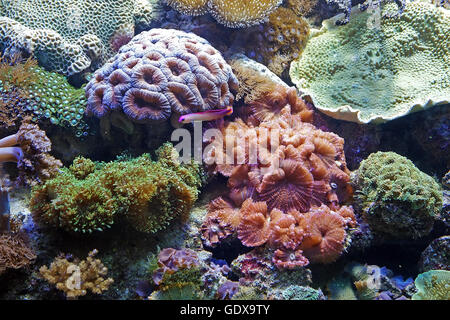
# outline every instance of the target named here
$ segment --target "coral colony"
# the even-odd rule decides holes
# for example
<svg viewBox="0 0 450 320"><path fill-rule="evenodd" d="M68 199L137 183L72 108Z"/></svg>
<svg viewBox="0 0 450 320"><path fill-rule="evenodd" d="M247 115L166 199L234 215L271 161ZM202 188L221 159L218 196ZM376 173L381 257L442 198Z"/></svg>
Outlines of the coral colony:
<svg viewBox="0 0 450 320"><path fill-rule="evenodd" d="M348 0L117 0L17 1L4 0L0 6L0 300L56 299L225 300L450 300L450 174L449 170L450 84L450 9L443 1L366 1L354 8ZM226 306L224 314L269 314L269 304L257 303ZM177 313L212 317L219 309L186 303Z"/></svg>

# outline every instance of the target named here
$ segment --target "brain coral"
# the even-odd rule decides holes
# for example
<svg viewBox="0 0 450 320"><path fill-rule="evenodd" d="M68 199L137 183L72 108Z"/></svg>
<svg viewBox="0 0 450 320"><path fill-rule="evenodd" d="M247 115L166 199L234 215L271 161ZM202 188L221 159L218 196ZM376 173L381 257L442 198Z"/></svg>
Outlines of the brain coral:
<svg viewBox="0 0 450 320"><path fill-rule="evenodd" d="M438 184L433 178L422 172L408 159L393 152L378 152L370 155L366 160L362 161L359 168L354 176L357 187L356 191L358 203L362 208L363 216L367 221L371 229L387 236L406 239L417 238L427 235L431 230L436 219L442 207L442 193Z"/></svg>
<svg viewBox="0 0 450 320"><path fill-rule="evenodd" d="M412 300L450 300L450 271L442 270L431 270L424 273L418 275L415 281L416 287L419 291L412 296Z"/></svg>
<svg viewBox="0 0 450 320"><path fill-rule="evenodd" d="M166 0L167 3L175 9L185 14L192 15L199 15L208 12L220 23L228 27L237 28L247 27L258 24L265 20L269 14L275 10L282 2L282 0Z"/></svg>
<svg viewBox="0 0 450 320"><path fill-rule="evenodd" d="M237 79L233 74L231 68L222 57L220 53L205 40L191 33L168 29L152 29L133 38L130 43L120 49L118 54L108 63L96 72L86 88L86 94L88 98L87 114L101 118L118 109L122 111L134 122L153 122L168 119L172 114L177 115L224 107L232 104L238 87Z"/></svg>
<svg viewBox="0 0 450 320"><path fill-rule="evenodd" d="M38 60L40 64L50 70L67 75L77 74L97 65L113 55L118 43L125 42L133 37L136 24L149 22L152 18L152 6L150 1L142 0L67 0L63 2L56 0L30 0L26 1L6 0L0 6L1 15L0 22L0 46L8 53L19 51L31 54Z"/></svg>
<svg viewBox="0 0 450 320"><path fill-rule="evenodd" d="M113 224L119 214L129 221L132 226L143 232L154 233L164 228L174 219L178 217L185 217L189 212L198 195L198 188L202 182L198 165L193 163L181 165L175 157L171 158L174 150L170 144L166 144L158 150L159 159L155 162L146 154L132 160L93 164L89 160L81 158L77 159L70 168L64 168L60 174L40 185L34 187L32 191L31 206L34 220L77 233L88 233L104 230Z"/></svg>
<svg viewBox="0 0 450 320"><path fill-rule="evenodd" d="M406 5L404 13L397 19L379 18L367 12L355 14L346 26L335 27L332 20L326 21L321 30L314 32L300 58L291 64L290 75L292 80L305 94L310 95L318 109L335 118L362 123L387 121L418 110L449 101L450 93L450 36L450 18L449 11L424 2L416 1ZM393 10L393 4L388 4L382 11Z"/></svg>

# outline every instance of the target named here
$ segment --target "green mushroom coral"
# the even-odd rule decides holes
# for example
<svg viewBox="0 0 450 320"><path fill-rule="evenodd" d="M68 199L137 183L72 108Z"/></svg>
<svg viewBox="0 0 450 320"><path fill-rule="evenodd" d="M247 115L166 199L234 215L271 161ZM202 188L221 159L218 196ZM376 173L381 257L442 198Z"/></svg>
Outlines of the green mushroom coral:
<svg viewBox="0 0 450 320"><path fill-rule="evenodd" d="M353 182L356 186L357 204L361 207L363 216L372 230L380 234L391 238L406 239L415 239L427 235L431 230L435 221L439 216L442 205L442 192L439 185L433 178L422 172L408 159L393 152L379 152L371 154L367 159L362 161L358 170L352 174Z"/></svg>
<svg viewBox="0 0 450 320"><path fill-rule="evenodd" d="M450 271L444 270L431 270L429 271L418 275L418 276L415 280L415 285L418 290L419 291L412 296L412 300L450 300Z"/></svg>
<svg viewBox="0 0 450 320"><path fill-rule="evenodd" d="M448 103L450 99L450 11L423 1L416 1L406 4L404 13L397 19L381 18L380 11L362 12L355 8L349 23L344 26L336 26L333 19L325 21L322 28L314 31L305 49L299 58L291 63L290 74L292 80L303 94L311 97L316 107L321 111L334 118L361 123L380 123L439 104ZM388 4L382 9L383 13L397 11L395 4Z"/></svg>
<svg viewBox="0 0 450 320"><path fill-rule="evenodd" d="M44 184L36 186L32 189L31 206L34 219L40 222L58 227L74 233L90 233L108 228L116 222L118 216L124 216L136 230L152 234L163 229L173 220L187 215L198 196L198 189L203 182L200 166L196 163L182 164L177 161L175 149L169 144L165 144L158 151L159 157L158 161L152 161L149 155L145 154L135 159L105 163L95 163L81 157L77 158L69 168L64 168L61 173Z"/></svg>

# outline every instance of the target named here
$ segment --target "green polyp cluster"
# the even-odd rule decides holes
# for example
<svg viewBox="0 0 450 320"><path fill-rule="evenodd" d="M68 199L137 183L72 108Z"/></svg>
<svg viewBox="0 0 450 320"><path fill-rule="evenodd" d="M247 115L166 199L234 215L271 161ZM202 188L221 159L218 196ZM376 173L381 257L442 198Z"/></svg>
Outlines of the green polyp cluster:
<svg viewBox="0 0 450 320"><path fill-rule="evenodd" d="M87 102L85 96L84 88L76 88L70 85L65 77L61 75L47 71L40 67L28 62L11 65L2 65L1 70L4 73L0 80L0 93L2 102L9 108L13 108L22 114L31 114L35 120L40 121L46 120L51 122L52 124L76 129L76 134L78 137L87 135L88 125L84 122L83 117Z"/></svg>
<svg viewBox="0 0 450 320"><path fill-rule="evenodd" d="M75 127L80 130L86 129L86 125L83 121L83 116L87 103L83 88L77 89L70 85L64 76L54 73L46 71L42 68L38 67L33 67L33 71L37 74L38 81L26 88L28 95L26 108L30 111L32 111L40 118L46 118L53 124L68 127Z"/></svg>
<svg viewBox="0 0 450 320"><path fill-rule="evenodd" d="M358 204L362 207L363 215L372 230L384 235L391 237L405 239L415 239L427 235L431 230L435 220L439 215L442 205L442 193L438 184L433 178L422 172L408 159L393 152L378 152L370 155L366 160L362 161L356 175L357 193Z"/></svg>
<svg viewBox="0 0 450 320"><path fill-rule="evenodd" d="M168 226L174 219L187 216L198 196L198 189L202 183L202 173L199 165L194 163L183 164L178 161L175 150L168 142L157 151L160 156L158 161L152 161L150 155L146 154L134 159L104 163L95 163L82 157L77 157L69 168L64 168L60 174L41 185L35 186L32 191L31 202L32 213L36 221L51 225L76 233L91 233L95 231L101 231L112 226L119 216L123 217L138 231L150 233L158 232Z"/></svg>

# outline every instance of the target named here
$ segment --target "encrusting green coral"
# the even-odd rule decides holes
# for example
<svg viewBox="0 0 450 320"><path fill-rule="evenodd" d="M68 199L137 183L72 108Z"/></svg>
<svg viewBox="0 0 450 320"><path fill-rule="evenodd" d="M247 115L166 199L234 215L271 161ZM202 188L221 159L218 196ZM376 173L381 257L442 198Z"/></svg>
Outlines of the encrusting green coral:
<svg viewBox="0 0 450 320"><path fill-rule="evenodd" d="M404 239L417 238L427 235L431 230L435 220L439 215L442 205L442 193L439 185L433 178L422 172L408 159L393 152L378 152L370 155L367 159L362 161L359 168L353 175L353 181L356 186L357 202L362 209L363 216L373 231L391 237Z"/></svg>
<svg viewBox="0 0 450 320"><path fill-rule="evenodd" d="M407 4L403 14L397 18L381 18L380 11L362 12L355 10L349 23L344 26L334 26L335 18L325 21L322 28L314 31L305 49L298 60L291 63L290 75L292 80L305 95L309 95L318 109L334 118L361 123L380 123L439 104L450 102L450 11L423 1L415 1ZM382 9L383 13L397 10L396 4L388 4Z"/></svg>
<svg viewBox="0 0 450 320"><path fill-rule="evenodd" d="M197 198L203 177L199 165L193 162L186 164L178 163L178 155L172 145L167 143L157 151L158 161L152 161L150 155L145 154L137 158L125 161L115 161L107 163L96 163L84 158L77 158L69 168L64 168L61 173L54 178L41 185L35 186L32 191L31 206L35 220L78 233L90 233L97 230L101 231L109 227L115 222L118 215L122 215L139 231L150 233L154 233L166 227L174 218L186 216Z"/></svg>
<svg viewBox="0 0 450 320"><path fill-rule="evenodd" d="M444 270L431 270L424 273L418 275L415 281L415 285L418 290L419 291L412 296L412 300L450 300L450 271Z"/></svg>
<svg viewBox="0 0 450 320"><path fill-rule="evenodd" d="M83 115L86 107L86 103L85 93L83 88L78 89L70 85L65 77L55 73L49 72L38 66L34 60L29 60L22 62L16 60L8 61L4 57L0 63L0 115L14 114L18 117L24 117L24 115L32 115L36 120L44 119L48 119L52 124L69 127L76 127L78 136L86 135L88 127L83 120Z"/></svg>

